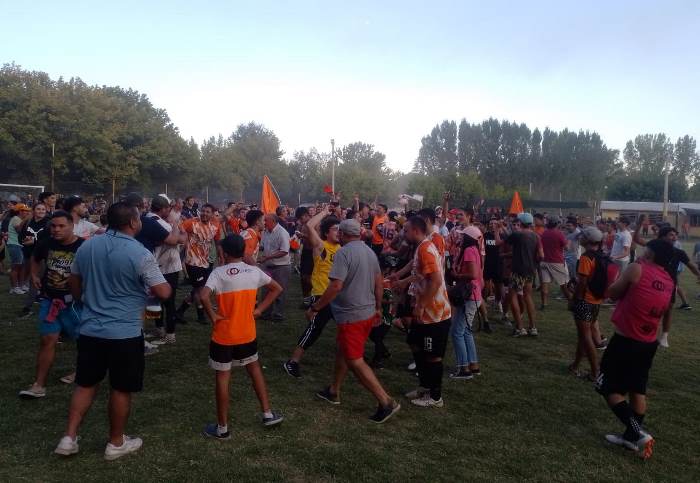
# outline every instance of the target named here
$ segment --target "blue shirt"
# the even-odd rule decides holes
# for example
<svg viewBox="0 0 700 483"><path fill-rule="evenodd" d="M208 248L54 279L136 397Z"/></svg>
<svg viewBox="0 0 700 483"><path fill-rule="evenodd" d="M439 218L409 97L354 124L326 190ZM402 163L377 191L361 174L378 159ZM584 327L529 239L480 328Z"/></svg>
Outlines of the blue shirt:
<svg viewBox="0 0 700 483"><path fill-rule="evenodd" d="M109 231L104 235L92 237L81 245L77 252L71 268L71 273L79 275L82 279L82 297L83 307L79 331L80 335L109 339L123 339L141 336L148 288L166 282L153 255L140 243L131 236L115 231Z"/></svg>

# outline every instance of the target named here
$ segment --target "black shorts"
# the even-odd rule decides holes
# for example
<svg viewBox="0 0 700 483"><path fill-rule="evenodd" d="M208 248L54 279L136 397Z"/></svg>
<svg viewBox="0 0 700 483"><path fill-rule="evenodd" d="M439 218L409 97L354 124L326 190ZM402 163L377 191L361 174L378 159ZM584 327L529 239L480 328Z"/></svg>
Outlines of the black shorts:
<svg viewBox="0 0 700 483"><path fill-rule="evenodd" d="M420 349L424 354L440 358L444 357L447 345L451 322L451 318L437 323L427 324L412 324L409 334L407 338L409 345Z"/></svg>
<svg viewBox="0 0 700 483"><path fill-rule="evenodd" d="M134 338L122 339L106 339L80 335L77 341L77 364L75 382L80 387L93 387L102 381L109 371L110 387L118 391L130 393L142 391L145 364L144 355L144 339L143 335Z"/></svg>
<svg viewBox="0 0 700 483"><path fill-rule="evenodd" d="M573 315L575 321L589 322L593 322L597 321L599 314L600 308L600 304L593 304L589 303L584 300L580 300L575 302L573 306Z"/></svg>
<svg viewBox="0 0 700 483"><path fill-rule="evenodd" d="M208 278L212 271L210 267L205 268L196 266L186 265L187 274L193 288L199 288L204 287Z"/></svg>
<svg viewBox="0 0 700 483"><path fill-rule="evenodd" d="M257 339L247 343L236 345L225 345L219 344L210 340L209 359L209 365L212 369L220 371L230 371L232 367L242 367L258 360L257 345Z"/></svg>
<svg viewBox="0 0 700 483"><path fill-rule="evenodd" d="M403 301L400 302L397 306L396 317L402 318L403 317L408 317L412 316L413 312L413 297L407 294L406 294Z"/></svg>
<svg viewBox="0 0 700 483"><path fill-rule="evenodd" d="M497 265L493 266L486 265L484 268L484 277L483 277L485 281L492 281L495 283L502 283L503 278L502 273L502 267Z"/></svg>
<svg viewBox="0 0 700 483"><path fill-rule="evenodd" d="M300 263L299 267L301 275L308 276L312 274L314 266L313 253L313 249L302 249L300 257Z"/></svg>
<svg viewBox="0 0 700 483"><path fill-rule="evenodd" d="M642 342L616 334L611 339L602 357L600 368L600 374L597 384L597 389L599 393L605 396L612 394L620 394L624 395L629 393L646 394L648 376L659 342Z"/></svg>

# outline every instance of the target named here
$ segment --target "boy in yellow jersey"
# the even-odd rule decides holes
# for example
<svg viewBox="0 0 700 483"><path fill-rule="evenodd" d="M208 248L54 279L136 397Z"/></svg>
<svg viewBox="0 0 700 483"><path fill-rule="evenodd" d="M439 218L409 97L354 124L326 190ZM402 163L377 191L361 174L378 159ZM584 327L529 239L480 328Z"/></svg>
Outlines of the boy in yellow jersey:
<svg viewBox="0 0 700 483"><path fill-rule="evenodd" d="M332 207L328 206L325 210L321 211L307 222L308 240L313 249L314 268L311 276L312 292L312 304L324 293L329 284L329 275L335 254L340 247L338 226L339 228L340 219L330 215ZM290 359L283 364L285 371L290 375L296 378L301 378L299 363L304 354L319 337L328 321L333 318L330 305L327 305L311 320L298 342ZM320 237L317 228L320 223Z"/></svg>
<svg viewBox="0 0 700 483"><path fill-rule="evenodd" d="M220 440L231 439L227 424L228 419L230 374L232 367L245 367L250 377L263 413L262 420L263 426L271 426L281 423L284 418L271 410L266 385L258 357L255 319L268 307L282 291L281 287L258 267L249 265L243 261L246 243L240 235L229 235L221 242L226 264L214 269L202 290L202 304L213 325L209 356L209 366L216 371L216 389L217 423L207 425L204 431L205 435ZM267 287L267 295L256 308L257 290L262 287ZM216 294L218 310L214 312L210 299L212 293Z"/></svg>

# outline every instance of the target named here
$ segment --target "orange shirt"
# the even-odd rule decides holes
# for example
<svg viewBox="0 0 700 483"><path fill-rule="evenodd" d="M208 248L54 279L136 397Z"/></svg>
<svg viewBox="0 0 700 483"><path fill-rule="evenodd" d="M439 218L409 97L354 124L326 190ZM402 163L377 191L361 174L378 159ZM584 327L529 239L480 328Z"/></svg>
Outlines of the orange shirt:
<svg viewBox="0 0 700 483"><path fill-rule="evenodd" d="M387 215L380 216L382 217L374 216L372 224L372 245L378 245L383 244L384 237L382 233L383 229L383 225L387 222Z"/></svg>
<svg viewBox="0 0 700 483"><path fill-rule="evenodd" d="M428 236L429 240L433 243L438 251L439 255L444 259L445 251L446 246L444 237L437 232L438 231L434 231Z"/></svg>
<svg viewBox="0 0 700 483"><path fill-rule="evenodd" d="M211 242L217 240L221 240L223 236L221 225L218 221L212 220L207 223L202 222L199 218L192 218L184 220L181 225L181 229L188 234L185 257L185 264L203 268L209 268L209 254Z"/></svg>
<svg viewBox="0 0 700 483"><path fill-rule="evenodd" d="M240 219L237 217L229 217L226 221L227 225L230 229L231 233L238 234L240 233Z"/></svg>
<svg viewBox="0 0 700 483"><path fill-rule="evenodd" d="M257 289L270 283L271 278L258 268L241 262L237 262L214 268L205 285L215 293L217 301L217 313L224 318L214 324L212 335L212 340L218 344L225 345L237 345L249 343L256 339L256 326L253 314L256 307Z"/></svg>
<svg viewBox="0 0 700 483"><path fill-rule="evenodd" d="M579 261L578 270L578 274L588 277L589 282L595 271L595 259L592 258L584 254L580 257ZM587 287L586 288L584 299L587 303L594 304L601 304L603 300L595 297Z"/></svg>
<svg viewBox="0 0 700 483"><path fill-rule="evenodd" d="M545 231L545 227L543 226L535 226L534 225L533 230L536 234L541 236L544 232Z"/></svg>
<svg viewBox="0 0 700 483"><path fill-rule="evenodd" d="M444 278L444 272L442 260L435 245L426 238L417 248L414 256L413 267L413 274L418 276L419 280L413 283L413 291L418 305L422 308L416 315L420 322L427 324L440 322L451 317L451 310ZM436 294L428 300L425 300L424 294L427 290L429 281L425 276L438 272L440 280L440 286Z"/></svg>
<svg viewBox="0 0 700 483"><path fill-rule="evenodd" d="M245 242L245 247L244 256L252 256L252 258L256 260L258 256L259 248L260 236L257 231L251 228L249 228L241 232L241 235Z"/></svg>

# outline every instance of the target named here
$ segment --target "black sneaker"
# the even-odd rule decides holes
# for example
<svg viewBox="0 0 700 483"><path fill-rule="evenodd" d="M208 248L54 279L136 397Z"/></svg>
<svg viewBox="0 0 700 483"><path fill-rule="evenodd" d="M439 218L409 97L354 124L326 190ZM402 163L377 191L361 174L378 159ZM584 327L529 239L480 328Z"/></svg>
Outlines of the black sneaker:
<svg viewBox="0 0 700 483"><path fill-rule="evenodd" d="M231 437L230 431L227 430L225 433L219 434L218 431L218 425L215 423L211 423L206 426L203 432L203 435L209 437L219 440L229 440Z"/></svg>
<svg viewBox="0 0 700 483"><path fill-rule="evenodd" d="M677 308L680 310L692 310L692 308L689 304L685 303L683 304L682 304Z"/></svg>
<svg viewBox="0 0 700 483"><path fill-rule="evenodd" d="M378 406L377 410L369 419L375 423L382 424L390 418L397 412L402 408L399 403L393 400L392 403L386 407Z"/></svg>
<svg viewBox="0 0 700 483"><path fill-rule="evenodd" d="M263 426L267 427L271 427L279 424L283 422L284 418L281 414L273 411L271 411L272 415L271 417L265 417L263 414L262 422Z"/></svg>
<svg viewBox="0 0 700 483"><path fill-rule="evenodd" d="M334 405L340 405L340 400L338 395L331 392L329 387L327 387L322 390L316 393L317 397L326 401Z"/></svg>
<svg viewBox="0 0 700 483"><path fill-rule="evenodd" d="M283 366L286 372L291 376L298 379L302 377L300 370L299 363L293 360L289 360L285 362L284 361Z"/></svg>

